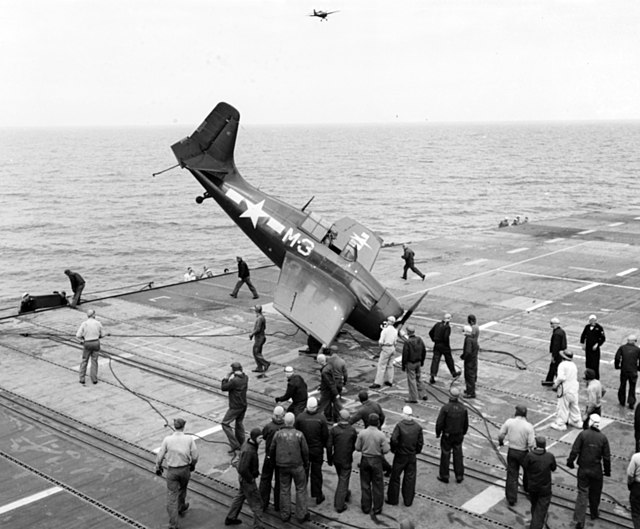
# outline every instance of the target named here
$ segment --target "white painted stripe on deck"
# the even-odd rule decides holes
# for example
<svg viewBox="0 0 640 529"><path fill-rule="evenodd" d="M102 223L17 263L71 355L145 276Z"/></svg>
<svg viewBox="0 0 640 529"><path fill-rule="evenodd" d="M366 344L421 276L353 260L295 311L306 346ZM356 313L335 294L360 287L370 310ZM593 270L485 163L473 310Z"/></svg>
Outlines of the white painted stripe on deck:
<svg viewBox="0 0 640 529"><path fill-rule="evenodd" d="M222 425L218 425L208 429L192 434L187 434L197 439L198 438L202 438L222 430ZM157 447L152 450L152 452L157 454L159 451L161 447Z"/></svg>
<svg viewBox="0 0 640 529"><path fill-rule="evenodd" d="M520 247L522 248L518 248L505 252L508 254L514 254L519 253L525 251L529 249L528 247Z"/></svg>
<svg viewBox="0 0 640 529"><path fill-rule="evenodd" d="M472 498L461 506L462 509L479 514L484 514L505 497L504 486L491 485L479 494Z"/></svg>
<svg viewBox="0 0 640 529"><path fill-rule="evenodd" d="M59 492L65 490L57 486L51 488L5 505L0 507L0 514L4 514L11 511L21 507L35 502L45 498Z"/></svg>
<svg viewBox="0 0 640 529"><path fill-rule="evenodd" d="M640 217L635 217L634 220L640 220Z"/></svg>
<svg viewBox="0 0 640 529"><path fill-rule="evenodd" d="M625 276L634 272L638 270L638 268L631 268L616 274L616 276L620 277Z"/></svg>
<svg viewBox="0 0 640 529"><path fill-rule="evenodd" d="M481 259L476 259L476 260L463 263L464 266L471 266L479 264L487 261L487 259L483 258L479 258Z"/></svg>
<svg viewBox="0 0 640 529"><path fill-rule="evenodd" d="M430 277L432 277L437 276L441 274L440 272L429 272L424 274L425 278Z"/></svg>
<svg viewBox="0 0 640 529"><path fill-rule="evenodd" d="M554 302L552 300L548 300L543 302L542 302L535 305L527 309L529 312L537 309L550 304Z"/></svg>
<svg viewBox="0 0 640 529"><path fill-rule="evenodd" d="M545 241L547 243L555 243L564 240L563 236L558 238L556 238Z"/></svg>
<svg viewBox="0 0 640 529"><path fill-rule="evenodd" d="M495 325L499 323L496 321L491 321L479 326L480 331Z"/></svg>
<svg viewBox="0 0 640 529"><path fill-rule="evenodd" d="M625 222L617 222L609 224L608 223L608 227L616 227L625 224Z"/></svg>
<svg viewBox="0 0 640 529"><path fill-rule="evenodd" d="M577 235L584 235L596 232L598 230L593 229L589 229L577 233Z"/></svg>
<svg viewBox="0 0 640 529"><path fill-rule="evenodd" d="M590 289L600 285L600 283L599 283L593 282L595 283L590 283L574 290L574 292L578 293L583 292Z"/></svg>

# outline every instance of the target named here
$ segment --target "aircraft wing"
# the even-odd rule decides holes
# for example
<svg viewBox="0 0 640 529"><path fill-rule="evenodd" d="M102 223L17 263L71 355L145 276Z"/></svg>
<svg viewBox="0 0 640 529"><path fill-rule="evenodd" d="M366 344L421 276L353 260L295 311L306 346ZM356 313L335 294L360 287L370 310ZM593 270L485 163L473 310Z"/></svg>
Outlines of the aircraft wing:
<svg viewBox="0 0 640 529"><path fill-rule="evenodd" d="M331 342L350 315L356 305L356 297L340 283L330 276L323 273L300 257L287 253L282 266L274 297L274 307L286 317L327 346Z"/></svg>
<svg viewBox="0 0 640 529"><path fill-rule="evenodd" d="M357 262L367 269L371 271L382 245L382 239L376 234L355 220L348 217L345 217L335 222L332 228L337 234L336 239L331 244L343 250L348 246L354 246L357 250Z"/></svg>

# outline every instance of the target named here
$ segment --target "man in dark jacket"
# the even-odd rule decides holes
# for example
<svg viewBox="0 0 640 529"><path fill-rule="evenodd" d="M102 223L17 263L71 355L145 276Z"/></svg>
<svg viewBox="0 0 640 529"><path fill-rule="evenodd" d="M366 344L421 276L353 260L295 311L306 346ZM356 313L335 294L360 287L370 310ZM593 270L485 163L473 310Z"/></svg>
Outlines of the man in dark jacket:
<svg viewBox="0 0 640 529"><path fill-rule="evenodd" d="M79 273L67 269L63 272L68 276L74 296L70 303L70 307L74 308L81 303L81 297L83 290L85 286L85 281Z"/></svg>
<svg viewBox="0 0 640 529"><path fill-rule="evenodd" d="M597 323L597 316L593 314L589 316L589 322L584 328L580 338L580 342L585 353L586 360L585 367L594 370L596 379L599 380L599 368L601 352L600 348L604 344L606 339L603 327Z"/></svg>
<svg viewBox="0 0 640 529"><path fill-rule="evenodd" d="M634 414L634 436L636 444L636 452L640 452L640 405L636 406Z"/></svg>
<svg viewBox="0 0 640 529"><path fill-rule="evenodd" d="M240 488L233 500L225 521L225 525L236 525L242 523L238 518L245 500L246 499L254 515L253 524L253 529L263 529L262 504L255 480L260 475L259 470L259 466L258 447L262 438L262 432L260 428L254 428L250 433L250 439L245 442L241 449L237 467Z"/></svg>
<svg viewBox="0 0 640 529"><path fill-rule="evenodd" d="M543 529L546 519L552 495L552 477L551 473L556 470L557 466L555 458L553 454L546 451L546 438L538 435L535 439L536 446L528 452L523 461L523 468L528 477L528 493L531 506L531 514L532 516L529 529Z"/></svg>
<svg viewBox="0 0 640 529"><path fill-rule="evenodd" d="M390 440L390 448L394 455L393 464L387 494L387 504L397 505L399 500L400 486L400 479L403 474L402 493L404 505L408 507L412 505L415 494L416 474L416 462L417 454L421 453L424 443L422 427L413 419L412 407L406 406L403 409L403 419L396 424Z"/></svg>
<svg viewBox="0 0 640 529"><path fill-rule="evenodd" d="M465 325L463 329L464 336L463 351L461 358L464 362L464 377L466 389L465 388L464 398L476 398L476 387L478 367L478 357L479 347L477 339L474 336L474 331L471 325Z"/></svg>
<svg viewBox="0 0 640 529"><path fill-rule="evenodd" d="M256 314L256 318L253 331L249 334L249 339L254 341L253 350L253 355L256 362L256 368L252 371L260 373L264 373L268 370L271 363L264 358L262 351L264 344L266 341L266 321L262 311L262 305L254 305L254 311ZM259 375L259 379L265 375Z"/></svg>
<svg viewBox="0 0 640 529"><path fill-rule="evenodd" d="M469 426L467 409L458 401L460 391L456 388L451 388L449 394L449 402L442 407L437 418L435 431L437 439L442 436L441 443L441 453L439 474L436 479L445 483L449 483L449 468L452 451L453 453L453 465L457 483L463 482L464 476L464 469L462 443L467 432Z"/></svg>
<svg viewBox="0 0 640 529"><path fill-rule="evenodd" d="M334 508L339 514L347 509L345 502L349 501L351 494L349 487L350 478L352 469L353 455L357 433L354 427L349 424L350 412L344 408L340 413L340 421L330 429L327 447L327 461L330 466L334 465L338 479L334 499Z"/></svg>
<svg viewBox="0 0 640 529"><path fill-rule="evenodd" d="M451 314L445 313L442 320L434 325L429 332L429 336L434 343L433 350L433 355L430 370L430 383L434 384L438 373L441 357L444 356L446 365L449 370L452 377L457 378L462 373L456 370L451 351L450 342L450 336L451 330L450 326Z"/></svg>
<svg viewBox="0 0 640 529"><path fill-rule="evenodd" d="M599 517L599 506L603 484L603 476L611 476L611 457L609 443L605 435L600 432L600 415L592 414L589 419L591 428L580 432L573 444L567 463L567 467L573 469L576 458L579 466L577 477L578 493L574 513L574 520L576 524L576 529L584 529L588 497L591 520Z"/></svg>
<svg viewBox="0 0 640 529"><path fill-rule="evenodd" d="M416 268L414 260L415 258L415 254L413 250L407 245L403 243L403 253L402 258L405 262L402 279L407 279L407 273L409 269L418 275L424 282L425 275Z"/></svg>
<svg viewBox="0 0 640 529"><path fill-rule="evenodd" d="M634 334L628 336L626 344L619 347L616 353L614 361L614 368L620 370L620 385L618 391L618 399L621 406L625 406L625 399L630 409L634 408L636 401L636 386L640 364L640 348L636 346L637 338ZM626 389L627 383L629 384L628 395Z"/></svg>
<svg viewBox="0 0 640 529"><path fill-rule="evenodd" d="M309 465L309 452L307 443L303 434L294 428L295 417L293 413L289 412L284 416L284 427L275 434L272 440L269 455L274 462L280 473L280 517L286 523L291 517L291 480L295 482L296 496L296 519L301 522L309 520L309 515L307 505L307 481L305 470Z"/></svg>
<svg viewBox="0 0 640 529"><path fill-rule="evenodd" d="M252 294L254 299L260 298L258 294L250 279L250 273L248 265L243 260L241 256L237 256L238 270L238 277L239 279L230 295L231 297L236 298L239 290L243 283L246 283Z"/></svg>
<svg viewBox="0 0 640 529"><path fill-rule="evenodd" d="M421 368L424 364L426 356L426 348L422 339L415 335L415 328L409 325L406 330L407 334L403 347L401 367L403 372L406 372L409 397L406 402L413 403L417 403L418 399L427 400L427 396L422 385L421 376Z"/></svg>
<svg viewBox="0 0 640 529"><path fill-rule="evenodd" d="M550 346L549 350L552 358L551 359L547 375L544 381L542 381L542 385L552 387L557 373L558 366L562 360L560 353L567 350L566 332L560 327L560 322L557 317L553 317L550 321L550 325L552 328L552 333L550 341Z"/></svg>
<svg viewBox="0 0 640 529"><path fill-rule="evenodd" d="M315 360L321 365L320 376L320 384L319 389L320 395L320 399L318 407L318 412L324 414L329 422L333 423L337 422L340 405L337 400L339 395L338 389L335 380L333 366L328 364L326 356L320 352Z"/></svg>
<svg viewBox="0 0 640 529"><path fill-rule="evenodd" d="M361 390L358 394L358 398L361 404L349 418L349 424L356 424L361 419L366 429L369 425L369 418L370 414L375 413L378 415L379 421L379 426L382 427L384 423L385 419L384 413L380 405L376 402L370 399L367 390Z"/></svg>
<svg viewBox="0 0 640 529"><path fill-rule="evenodd" d="M330 354L327 357L327 363L332 367L334 380L339 396L341 395L348 381L348 373L346 363L337 353L326 350Z"/></svg>
<svg viewBox="0 0 640 529"><path fill-rule="evenodd" d="M235 460L241 447L245 440L245 432L243 421L247 408L247 399L248 377L244 374L242 366L238 361L231 364L231 371L229 375L222 379L221 390L229 392L229 407L221 422L222 428L228 439L230 447L229 455L232 455L232 461ZM235 431L230 425L235 421Z"/></svg>
<svg viewBox="0 0 640 529"><path fill-rule="evenodd" d="M309 397L306 410L296 417L295 428L302 432L308 445L310 466L306 466L307 479L311 478L311 497L316 499L316 504L321 504L325 499L322 490L323 479L322 472L322 466L324 459L324 454L327 444L329 433L327 420L323 414L319 412L317 399L314 397Z"/></svg>
<svg viewBox="0 0 640 529"><path fill-rule="evenodd" d="M274 496L274 509L279 512L280 490L279 473L274 461L269 455L272 441L275 433L284 427L284 416L285 414L283 406L276 406L273 411L272 420L262 428L262 436L265 441L265 454L259 488L262 503L263 511L267 511L268 509L271 492L272 479L275 473Z"/></svg>
<svg viewBox="0 0 640 529"><path fill-rule="evenodd" d="M292 403L288 407L287 412L291 412L297 416L305 409L308 397L308 393L307 384L301 376L294 373L293 367L288 366L284 369L287 380L287 388L285 394L280 397L275 398L276 403L284 402L291 399Z"/></svg>

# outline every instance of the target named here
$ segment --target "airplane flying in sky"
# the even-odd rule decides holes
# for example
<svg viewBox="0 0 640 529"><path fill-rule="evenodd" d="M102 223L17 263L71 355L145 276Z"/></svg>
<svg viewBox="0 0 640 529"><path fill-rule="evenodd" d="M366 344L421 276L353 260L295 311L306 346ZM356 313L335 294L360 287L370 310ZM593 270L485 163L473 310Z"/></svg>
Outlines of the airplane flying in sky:
<svg viewBox="0 0 640 529"><path fill-rule="evenodd" d="M195 200L199 203L212 197L230 217L272 262L281 269L274 295L274 307L292 322L326 346L334 339L344 323L348 323L362 334L374 340L379 338L381 324L390 316L396 317L398 326L404 323L422 299L405 312L397 299L372 276L371 271L382 244L382 238L348 216L333 223L325 220L312 212L297 208L259 190L247 182L236 169L234 151L240 115L232 105L220 102L192 135L176 143L171 147L181 167L188 169L206 191Z"/></svg>
<svg viewBox="0 0 640 529"><path fill-rule="evenodd" d="M314 9L313 14L307 15L311 17L316 17L320 18L320 21L326 21L328 16L331 14L339 12L337 11L339 10L327 12L320 10L318 10L318 11Z"/></svg>

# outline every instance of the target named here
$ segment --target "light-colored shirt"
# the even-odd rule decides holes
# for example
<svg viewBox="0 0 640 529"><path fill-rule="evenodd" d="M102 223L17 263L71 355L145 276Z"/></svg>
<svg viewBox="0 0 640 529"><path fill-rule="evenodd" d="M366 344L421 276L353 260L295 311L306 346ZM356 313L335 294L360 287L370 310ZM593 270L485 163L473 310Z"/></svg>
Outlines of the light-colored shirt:
<svg viewBox="0 0 640 529"><path fill-rule="evenodd" d="M590 380L587 386L587 415L593 412L593 410L601 406L602 390L602 386L599 380L595 379Z"/></svg>
<svg viewBox="0 0 640 529"><path fill-rule="evenodd" d="M390 445L384 433L379 430L378 427L370 425L359 433L357 439L356 438L355 450L362 452L362 455L370 457L381 456L389 452L390 448Z"/></svg>
<svg viewBox="0 0 640 529"><path fill-rule="evenodd" d="M164 438L160 449L157 455L156 466L158 468L162 466L163 460L167 467L179 467L189 465L198 461L198 453L194 438L190 435L186 435L181 431L176 431L172 434Z"/></svg>
<svg viewBox="0 0 640 529"><path fill-rule="evenodd" d="M395 347L398 335L398 330L392 325L390 324L383 328L380 335L379 343L382 347L387 346Z"/></svg>
<svg viewBox="0 0 640 529"><path fill-rule="evenodd" d="M97 340L105 335L104 334L102 324L94 318L87 318L80 326L75 336L79 339L84 339L84 341L90 341Z"/></svg>
<svg viewBox="0 0 640 529"><path fill-rule="evenodd" d="M640 482L640 452L633 454L627 469L627 473L628 483L636 482Z"/></svg>
<svg viewBox="0 0 640 529"><path fill-rule="evenodd" d="M500 430L498 438L500 442L506 441L510 448L525 451L531 448L535 447L535 435L533 426L527 421L525 417L517 416L506 420Z"/></svg>

